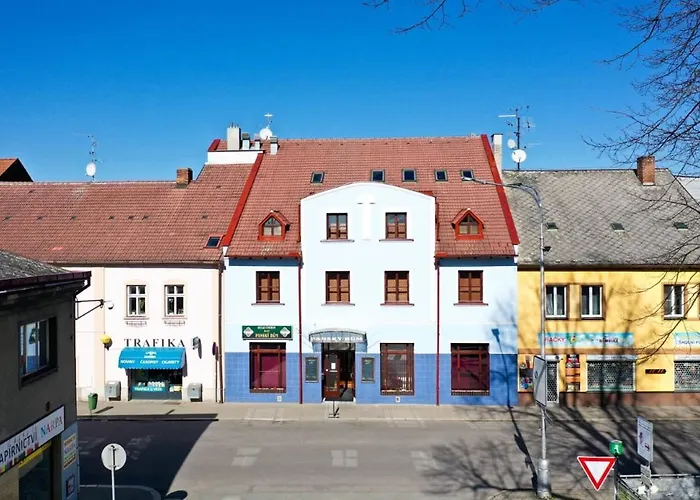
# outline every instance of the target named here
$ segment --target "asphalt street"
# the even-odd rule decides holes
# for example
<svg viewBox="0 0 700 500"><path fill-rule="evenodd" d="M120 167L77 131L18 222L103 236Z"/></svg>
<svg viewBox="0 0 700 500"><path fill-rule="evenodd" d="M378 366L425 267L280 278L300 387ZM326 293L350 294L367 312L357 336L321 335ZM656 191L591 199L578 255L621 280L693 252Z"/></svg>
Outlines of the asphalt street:
<svg viewBox="0 0 700 500"><path fill-rule="evenodd" d="M531 488L533 471L540 454L539 426L533 422L462 422L446 423L419 421L358 422L329 421L317 423L292 422L288 423L217 421L176 422L164 421L81 421L79 429L82 484L108 484L111 478L100 462L100 451L107 443L116 442L127 448L127 465L116 474L117 484L149 486L170 499L250 500L313 499L394 499L463 498L486 499L503 490L517 491ZM606 455L610 439L621 439L626 445L626 455L620 462L621 474L639 474L639 463L635 451L636 423L628 421L610 423L563 422L551 427L548 434L553 490L564 498L579 499L611 498L612 491L594 492L576 460L577 455ZM700 421L656 422L654 473L700 473Z"/></svg>

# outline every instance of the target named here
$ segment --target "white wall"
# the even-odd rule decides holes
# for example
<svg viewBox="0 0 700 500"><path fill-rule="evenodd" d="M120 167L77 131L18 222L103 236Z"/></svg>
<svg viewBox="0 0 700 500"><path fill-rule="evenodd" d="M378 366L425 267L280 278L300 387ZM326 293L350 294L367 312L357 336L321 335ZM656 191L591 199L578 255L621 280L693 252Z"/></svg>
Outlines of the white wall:
<svg viewBox="0 0 700 500"><path fill-rule="evenodd" d="M215 151L207 153L207 160L206 164L222 164L226 165L231 164L253 164L257 158L258 154L262 154L262 150L240 150L238 151Z"/></svg>
<svg viewBox="0 0 700 500"><path fill-rule="evenodd" d="M126 399L127 389L126 370L118 368L118 360L122 348L135 339L160 342L165 347L169 340L178 345L181 340L186 348L186 375L183 381L183 390L191 382L201 382L203 386L205 400L215 400L215 360L212 354L212 343L218 341L218 270L210 268L107 267L103 268L85 268L93 272L91 287L79 295L79 300L103 298L114 303L113 309L97 309L76 322L76 338L78 357L78 399L85 399L90 391L103 395L105 381L118 380L122 381L122 399ZM127 317L127 298L126 287L130 284L140 284L147 286L147 318L136 320ZM180 284L185 286L185 317L177 320L165 317L165 284ZM101 345L100 338L105 332L112 340L112 346L108 351ZM200 337L202 345L201 355L191 347L193 337ZM89 309L92 304L80 304L81 313Z"/></svg>
<svg viewBox="0 0 700 500"><path fill-rule="evenodd" d="M434 265L435 241L435 198L417 192L379 183L357 183L337 188L305 198L301 203L302 254L304 263L302 273L302 300L304 331L304 351L312 351L307 335L312 331L327 328L345 328L361 330L367 332L368 352L379 352L379 342L413 342L416 354L435 352L436 290L436 275ZM384 271L409 271L409 298L411 305L384 305ZM325 305L325 275L326 271L350 271L350 298L352 305ZM407 212L407 240L385 240L385 216L386 212ZM326 217L327 213L348 213L348 240L326 241Z"/></svg>

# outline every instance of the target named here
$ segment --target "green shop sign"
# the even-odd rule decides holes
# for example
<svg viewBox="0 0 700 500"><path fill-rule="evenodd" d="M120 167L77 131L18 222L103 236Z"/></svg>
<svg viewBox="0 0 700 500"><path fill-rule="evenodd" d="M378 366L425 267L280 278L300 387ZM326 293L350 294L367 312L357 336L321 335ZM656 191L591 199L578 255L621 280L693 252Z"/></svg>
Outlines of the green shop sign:
<svg viewBox="0 0 700 500"><path fill-rule="evenodd" d="M292 340L292 325L276 326L262 326L242 325L242 336L243 340Z"/></svg>

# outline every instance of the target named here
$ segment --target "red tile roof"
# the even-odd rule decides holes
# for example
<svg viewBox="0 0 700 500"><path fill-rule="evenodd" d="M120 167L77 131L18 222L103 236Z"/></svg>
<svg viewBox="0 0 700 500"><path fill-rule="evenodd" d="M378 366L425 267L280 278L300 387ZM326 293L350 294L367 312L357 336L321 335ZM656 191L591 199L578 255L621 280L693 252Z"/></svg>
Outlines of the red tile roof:
<svg viewBox="0 0 700 500"><path fill-rule="evenodd" d="M220 249L204 247L210 235L223 236L252 167L241 165L207 165L196 179L186 187L176 187L176 182L92 182L70 183L45 182L25 183L0 182L0 248L34 259L55 264L161 263L166 264L195 263L212 263L220 261Z"/></svg>
<svg viewBox="0 0 700 500"><path fill-rule="evenodd" d="M222 245L228 246L227 257L291 257L299 254L299 201L310 195L350 183L369 181L372 169L384 169L386 183L417 191L428 192L436 198L438 215L438 237L436 255L443 257L513 256L518 238L503 188L461 181L461 170L470 168L478 179L501 182L487 136L475 137L378 139L282 140L275 156L265 152L261 157L261 162L253 168ZM461 210L469 209L484 223L485 234L482 240L456 240L452 220ZM258 241L258 226L272 210L279 211L289 220L290 226L284 241ZM417 182L402 182L402 169L416 169ZM448 172L448 182L436 182L434 171L443 169ZM319 184L310 183L312 172L325 172L323 182ZM224 141L213 142L212 149L225 148Z"/></svg>
<svg viewBox="0 0 700 500"><path fill-rule="evenodd" d="M1 177L3 173L10 168L15 161L17 161L17 158L0 158L0 175Z"/></svg>
<svg viewBox="0 0 700 500"><path fill-rule="evenodd" d="M19 181L30 182L33 181L18 158L0 158L0 181Z"/></svg>

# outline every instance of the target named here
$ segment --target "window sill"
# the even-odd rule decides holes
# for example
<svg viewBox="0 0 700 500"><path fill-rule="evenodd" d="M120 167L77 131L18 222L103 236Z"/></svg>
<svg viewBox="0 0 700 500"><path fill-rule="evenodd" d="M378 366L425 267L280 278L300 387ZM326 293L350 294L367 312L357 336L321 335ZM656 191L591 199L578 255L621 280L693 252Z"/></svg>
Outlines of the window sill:
<svg viewBox="0 0 700 500"><path fill-rule="evenodd" d="M457 396L488 396L490 395L490 391L486 390L487 391L481 391L459 390L452 390L450 395Z"/></svg>
<svg viewBox="0 0 700 500"><path fill-rule="evenodd" d="M452 305L457 306L488 306L488 303L482 302L459 302Z"/></svg>
<svg viewBox="0 0 700 500"><path fill-rule="evenodd" d="M285 304L286 303L278 302L255 302L250 304L252 305L250 306L284 306Z"/></svg>
<svg viewBox="0 0 700 500"><path fill-rule="evenodd" d="M128 316L123 318L126 323L133 322L147 322L150 318L146 316Z"/></svg>
<svg viewBox="0 0 700 500"><path fill-rule="evenodd" d="M545 319L548 320L567 320L568 318L568 316L546 316Z"/></svg>
<svg viewBox="0 0 700 500"><path fill-rule="evenodd" d="M322 243L351 243L355 241L354 239L342 239L338 238L340 239L325 239L319 241Z"/></svg>
<svg viewBox="0 0 700 500"><path fill-rule="evenodd" d="M286 393L286 389L282 388L278 388L280 389L250 389L249 393L262 394L267 394L272 393L277 394Z"/></svg>
<svg viewBox="0 0 700 500"><path fill-rule="evenodd" d="M411 303L393 302L387 302L379 304L382 306L413 306L416 304Z"/></svg>
<svg viewBox="0 0 700 500"><path fill-rule="evenodd" d="M586 321L604 320L604 318L602 315L596 316L586 316L582 315L580 319Z"/></svg>
<svg viewBox="0 0 700 500"><path fill-rule="evenodd" d="M413 396L415 395L415 391L390 391L382 390L381 393L382 396Z"/></svg>
<svg viewBox="0 0 700 500"><path fill-rule="evenodd" d="M354 303L346 302L326 302L320 305L325 306L355 306L355 304Z"/></svg>
<svg viewBox="0 0 700 500"><path fill-rule="evenodd" d="M664 315L664 320L677 320L686 319L686 316L684 315Z"/></svg>
<svg viewBox="0 0 700 500"><path fill-rule="evenodd" d="M46 367L21 377L21 386L24 387L44 378L58 371L57 367Z"/></svg>
<svg viewBox="0 0 700 500"><path fill-rule="evenodd" d="M381 239L378 241L383 242L412 242L415 240L411 238L384 238L386 239Z"/></svg>
<svg viewBox="0 0 700 500"><path fill-rule="evenodd" d="M164 320L186 320L187 318L187 316L183 315L167 315L162 318Z"/></svg>

